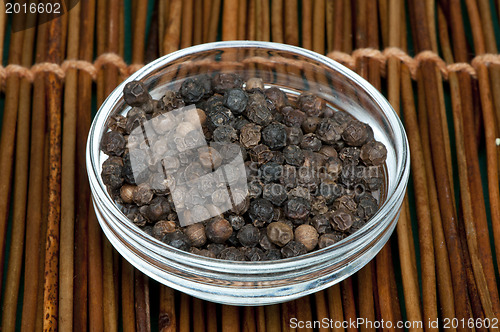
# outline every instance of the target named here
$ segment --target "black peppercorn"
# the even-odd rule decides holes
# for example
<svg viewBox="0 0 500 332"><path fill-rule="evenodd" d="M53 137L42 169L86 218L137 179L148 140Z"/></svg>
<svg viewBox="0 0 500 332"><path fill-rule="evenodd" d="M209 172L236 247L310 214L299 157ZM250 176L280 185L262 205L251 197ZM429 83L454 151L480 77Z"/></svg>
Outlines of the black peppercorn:
<svg viewBox="0 0 500 332"><path fill-rule="evenodd" d="M276 87L272 87L270 88L265 90L265 95L267 99L271 102L275 109L279 111L288 103L288 99L286 95L283 91Z"/></svg>
<svg viewBox="0 0 500 332"><path fill-rule="evenodd" d="M120 189L120 196L123 202L128 204L133 202L133 195L136 187L135 185L131 185L125 184Z"/></svg>
<svg viewBox="0 0 500 332"><path fill-rule="evenodd" d="M274 210L272 204L269 200L262 198L257 198L250 203L249 214L250 218L254 221L255 220L259 220L263 222L267 222L267 223L271 222L274 216Z"/></svg>
<svg viewBox="0 0 500 332"><path fill-rule="evenodd" d="M246 108L248 101L248 97L246 93L241 89L237 88L238 89L231 89L226 91L224 95L224 99L223 101L224 105L228 108L235 114L239 114L243 113Z"/></svg>
<svg viewBox="0 0 500 332"><path fill-rule="evenodd" d="M318 243L318 247L321 249L325 248L334 244L342 240L343 237L342 237L341 233L331 233L327 234L324 234L319 237Z"/></svg>
<svg viewBox="0 0 500 332"><path fill-rule="evenodd" d="M128 105L133 106L140 106L148 102L151 98L146 88L142 82L138 81L131 81L125 85L123 92L125 101Z"/></svg>
<svg viewBox="0 0 500 332"><path fill-rule="evenodd" d="M161 240L165 235L165 234L173 232L176 230L176 223L173 221L162 220L155 223L153 227L153 236L158 239Z"/></svg>
<svg viewBox="0 0 500 332"><path fill-rule="evenodd" d="M257 124L262 126L266 126L271 123L273 119L273 113L269 110L267 102L263 94L259 93L254 93L250 95L245 113L246 117L251 121Z"/></svg>
<svg viewBox="0 0 500 332"><path fill-rule="evenodd" d="M302 124L302 128L305 133L313 133L315 132L317 128L319 123L320 123L321 119L317 117L307 117Z"/></svg>
<svg viewBox="0 0 500 332"><path fill-rule="evenodd" d="M350 196L344 195L335 200L332 206L334 210L335 209L343 209L348 211L351 213L355 213L357 208L357 204Z"/></svg>
<svg viewBox="0 0 500 332"><path fill-rule="evenodd" d="M342 138L342 127L336 123L336 122L329 118L326 118L321 120L317 127L316 131L317 137L327 144L332 144L338 141Z"/></svg>
<svg viewBox="0 0 500 332"><path fill-rule="evenodd" d="M287 135L287 144L290 145L299 145L302 140L303 136L303 133L300 127L287 127L285 128Z"/></svg>
<svg viewBox="0 0 500 332"><path fill-rule="evenodd" d="M263 250L259 248L253 247L251 248L243 248L245 249L244 252L246 258L250 261L262 261L267 260L266 256Z"/></svg>
<svg viewBox="0 0 500 332"><path fill-rule="evenodd" d="M242 88L243 82L240 76L236 74L232 73L218 73L213 77L212 82L212 86L213 90L217 93L224 94L226 90L238 88Z"/></svg>
<svg viewBox="0 0 500 332"><path fill-rule="evenodd" d="M296 109L293 109L283 114L284 116L283 118L284 124L290 127L301 127L306 118L306 114L305 113L301 111Z"/></svg>
<svg viewBox="0 0 500 332"><path fill-rule="evenodd" d="M211 241L215 243L224 243L231 236L233 232L233 228L232 228L230 223L225 219L221 218L214 218L207 223L206 228L206 232L207 238Z"/></svg>
<svg viewBox="0 0 500 332"><path fill-rule="evenodd" d="M257 228L250 224L248 224L244 226L238 231L237 237L241 244L246 247L253 247L257 245L259 241L260 236L258 228Z"/></svg>
<svg viewBox="0 0 500 332"><path fill-rule="evenodd" d="M357 147L344 147L339 151L338 156L342 161L345 165L357 165L359 162L360 153L360 149Z"/></svg>
<svg viewBox="0 0 500 332"><path fill-rule="evenodd" d="M270 249L265 252L265 256L266 260L277 260L281 259L281 251L278 249Z"/></svg>
<svg viewBox="0 0 500 332"><path fill-rule="evenodd" d="M246 91L251 93L256 92L262 92L264 88L263 80L260 78L258 78L254 77L247 80L245 88Z"/></svg>
<svg viewBox="0 0 500 332"><path fill-rule="evenodd" d="M371 138L370 135L370 131L369 127L365 124L356 120L352 120L354 121L349 122L342 133L342 137L347 144L351 146L361 146L367 142Z"/></svg>
<svg viewBox="0 0 500 332"><path fill-rule="evenodd" d="M258 163L260 165L270 161L273 157L273 154L271 150L266 145L260 144L255 146L249 151L250 158L254 161Z"/></svg>
<svg viewBox="0 0 500 332"><path fill-rule="evenodd" d="M272 203L277 206L281 206L281 205L287 198L287 194L285 188L285 187L280 184L274 183L269 183L264 185L263 190L263 198L267 199L268 200Z"/></svg>
<svg viewBox="0 0 500 332"><path fill-rule="evenodd" d="M304 154L300 148L298 146L294 145L287 145L283 150L283 154L286 162L290 165L297 166L301 166L304 162Z"/></svg>
<svg viewBox="0 0 500 332"><path fill-rule="evenodd" d="M226 247L226 245L217 243L211 243L207 245L207 250L208 250L214 254L216 256L218 256L222 250L224 250Z"/></svg>
<svg viewBox="0 0 500 332"><path fill-rule="evenodd" d="M340 210L333 211L330 215L330 219L331 225L334 230L341 231L343 232L349 230L349 228L353 225L354 221L354 217L351 213L346 210L342 209L338 209Z"/></svg>
<svg viewBox="0 0 500 332"><path fill-rule="evenodd" d="M227 108L223 106L217 106L207 113L207 117L208 121L207 123L210 129L213 130L218 127L224 125L232 125L234 121L234 116L231 111Z"/></svg>
<svg viewBox="0 0 500 332"><path fill-rule="evenodd" d="M133 199L135 203L139 206L145 205L150 203L153 198L153 193L149 184L147 183L140 183L136 188L133 195Z"/></svg>
<svg viewBox="0 0 500 332"><path fill-rule="evenodd" d="M297 221L303 220L307 217L310 212L310 202L304 198L298 197L294 197L285 202L284 208L285 215L292 220Z"/></svg>
<svg viewBox="0 0 500 332"><path fill-rule="evenodd" d="M166 218L171 211L170 205L167 199L163 196L159 196L154 198L153 198L149 204L145 206L141 207L141 209L145 208L143 214L149 221L158 221Z"/></svg>
<svg viewBox="0 0 500 332"><path fill-rule="evenodd" d="M182 250L187 251L190 249L191 245L188 238L182 231L178 230L175 231L170 233L166 233L163 237L161 241L175 248Z"/></svg>
<svg viewBox="0 0 500 332"><path fill-rule="evenodd" d="M200 101L207 92L204 83L197 78L187 78L182 84L180 90L180 94L186 104L191 104Z"/></svg>
<svg viewBox="0 0 500 332"><path fill-rule="evenodd" d="M330 223L330 222L327 216L323 214L319 214L321 215L317 215L312 219L311 223L312 225L320 235L328 232L331 230Z"/></svg>
<svg viewBox="0 0 500 332"><path fill-rule="evenodd" d="M376 212L378 208L378 204L375 198L371 195L363 195L360 199L358 203L356 212L357 216L364 219L365 220L367 220L373 216Z"/></svg>
<svg viewBox="0 0 500 332"><path fill-rule="evenodd" d="M324 110L325 106L325 101L317 96L311 93L304 93L299 97L298 102L299 108L309 116L315 117L319 117L323 115Z"/></svg>
<svg viewBox="0 0 500 332"><path fill-rule="evenodd" d="M245 222L244 218L240 215L231 215L227 217L227 219L231 224L231 225L235 231L237 231L241 229L245 224Z"/></svg>
<svg viewBox="0 0 500 332"><path fill-rule="evenodd" d="M272 182L276 181L281 178L282 169L282 165L279 164L275 162L269 162L264 164L260 167L259 174L263 182Z"/></svg>
<svg viewBox="0 0 500 332"><path fill-rule="evenodd" d="M110 157L103 163L102 168L101 176L105 185L112 189L118 189L122 184L124 180L122 176L123 163L123 159L119 157Z"/></svg>
<svg viewBox="0 0 500 332"><path fill-rule="evenodd" d="M235 261L245 261L245 256L243 252L238 249L234 247L229 247L222 250L217 257L219 259Z"/></svg>
<svg viewBox="0 0 500 332"><path fill-rule="evenodd" d="M303 136L302 142L300 144L300 148L317 152L321 149L322 145L321 140L319 140L315 134L311 133Z"/></svg>
<svg viewBox="0 0 500 332"><path fill-rule="evenodd" d="M362 146L360 153L360 157L366 165L371 166L377 166L382 164L385 162L387 155L387 150L385 146L381 142L375 141L371 141Z"/></svg>
<svg viewBox="0 0 500 332"><path fill-rule="evenodd" d="M238 138L237 131L231 126L225 125L223 125L216 128L213 133L213 140L216 142L228 143L233 142Z"/></svg>
<svg viewBox="0 0 500 332"><path fill-rule="evenodd" d="M266 145L271 149L274 150L283 148L286 144L287 134L284 125L279 123L274 122L266 126L262 131L262 142Z"/></svg>
<svg viewBox="0 0 500 332"><path fill-rule="evenodd" d="M289 258L296 257L300 255L306 254L307 252L306 248L302 243L294 241L290 241L288 244L281 249L281 253L283 258Z"/></svg>

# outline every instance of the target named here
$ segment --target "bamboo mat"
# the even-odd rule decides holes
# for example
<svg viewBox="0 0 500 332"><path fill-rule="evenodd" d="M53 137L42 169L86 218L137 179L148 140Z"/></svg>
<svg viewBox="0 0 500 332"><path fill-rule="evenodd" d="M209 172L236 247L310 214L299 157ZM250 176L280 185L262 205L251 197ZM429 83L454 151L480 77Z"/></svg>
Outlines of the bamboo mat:
<svg viewBox="0 0 500 332"><path fill-rule="evenodd" d="M406 326L412 331L434 330L447 323L454 330L486 330L486 317L492 327L500 315L498 268L500 256L499 132L500 124L500 58L498 54L500 1L478 0L161 0L154 1L82 0L66 15L37 27L13 33L11 20L0 7L1 86L0 223L2 331L87 331L241 331L293 331L292 317L300 321L328 319L341 322L363 318L372 322L392 322L385 325L331 326L334 331L400 330L397 321L424 322ZM181 48L207 41L245 39L281 42L308 48L336 59L362 75L385 94L405 124L411 148L412 176L396 232L377 257L356 275L328 289L288 303L263 307L235 307L218 305L189 297L150 280L122 259L103 236L90 203L84 156L87 132L96 109L117 84L144 63ZM329 331L329 327L313 330Z"/></svg>

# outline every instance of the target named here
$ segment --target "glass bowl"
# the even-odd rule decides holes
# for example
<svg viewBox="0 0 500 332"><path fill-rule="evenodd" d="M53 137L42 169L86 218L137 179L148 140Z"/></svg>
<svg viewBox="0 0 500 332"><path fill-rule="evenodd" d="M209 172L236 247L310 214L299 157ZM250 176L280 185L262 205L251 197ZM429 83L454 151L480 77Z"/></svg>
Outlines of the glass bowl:
<svg viewBox="0 0 500 332"><path fill-rule="evenodd" d="M405 131L398 117L386 99L370 84L355 73L329 58L301 48L276 43L245 41L232 41L205 44L192 47L175 52L148 64L132 75L112 92L102 105L93 122L89 133L86 157L87 168L94 206L100 224L106 236L119 253L135 267L150 277L168 286L204 300L233 305L260 305L284 302L324 289L348 277L366 265L379 251L387 241L395 228L399 215L409 176L409 149ZM324 99L332 107L344 110L372 127L375 139L383 143L387 149L387 157L384 169L385 175L379 210L360 230L331 246L296 257L273 261L245 262L227 261L203 257L173 248L148 235L127 219L108 193L100 175L102 162L108 157L100 151L101 136L107 131L106 123L110 115L126 112L131 108L124 101L122 92L125 84L133 80L140 80L145 84L153 98L159 98L168 89L178 89L183 80L194 75L218 72L219 71L237 72L245 79L252 77L261 77L266 87L277 86L291 95L296 95L303 91L310 91Z"/></svg>

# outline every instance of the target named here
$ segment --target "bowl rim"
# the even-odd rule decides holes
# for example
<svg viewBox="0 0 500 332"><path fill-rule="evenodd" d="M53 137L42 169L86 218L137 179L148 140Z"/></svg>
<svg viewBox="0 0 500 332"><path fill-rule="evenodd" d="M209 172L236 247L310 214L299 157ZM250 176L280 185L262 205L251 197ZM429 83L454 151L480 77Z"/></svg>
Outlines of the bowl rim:
<svg viewBox="0 0 500 332"><path fill-rule="evenodd" d="M86 151L86 164L89 181L93 196L97 196L97 200L106 206L119 220L122 225L114 224L127 233L136 235L149 247L164 251L165 258L172 259L178 262L190 262L208 269L217 269L226 271L228 266L240 272L250 270L275 272L292 267L299 263L306 265L316 262L342 247L350 247L354 249L356 244L367 234L373 232L383 224L382 222L393 209L399 209L398 202L402 201L409 177L410 167L410 154L408 140L402 122L386 98L374 87L367 81L356 73L339 63L321 54L299 47L285 44L270 42L238 40L206 43L179 50L159 58L147 64L131 75L114 89L102 104L94 118L88 135ZM331 246L310 252L300 256L272 261L260 261L256 262L242 261L229 261L201 256L172 247L146 234L126 218L109 195L98 171L101 165L94 165L93 161L97 159L100 152L98 138L109 115L113 109L117 101L121 98L124 85L133 80L142 79L155 70L185 56L215 49L229 49L231 48L255 48L289 52L312 59L329 67L357 83L377 105L390 124L395 136L395 140L401 143L401 152L396 154L400 159L396 168L399 171L394 181L394 189L392 193L388 192L385 201L363 227L359 230Z"/></svg>

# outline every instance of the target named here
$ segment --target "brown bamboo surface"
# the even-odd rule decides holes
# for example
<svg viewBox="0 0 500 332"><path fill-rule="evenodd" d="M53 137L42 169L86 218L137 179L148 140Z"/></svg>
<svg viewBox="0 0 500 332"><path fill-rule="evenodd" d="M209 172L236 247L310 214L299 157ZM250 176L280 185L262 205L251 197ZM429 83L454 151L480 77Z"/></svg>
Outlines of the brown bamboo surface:
<svg viewBox="0 0 500 332"><path fill-rule="evenodd" d="M500 330L499 270L500 260L500 54L500 1L467 0L124 0L80 0L76 6L56 20L14 33L11 25L31 24L38 16L6 16L4 1L0 1L0 214L0 288L2 331L208 331L296 331L293 322L302 321L305 331L366 331L383 330L436 331L447 326L452 330ZM325 290L287 303L264 307L229 307L189 297L146 277L118 255L99 228L90 199L84 158L86 139L92 115L112 89L146 62L182 48L207 41L245 39L280 42L301 46L326 55L356 71L384 93L405 125L411 151L412 172L398 227L378 256L357 274ZM349 324L358 318L372 320L374 324ZM276 70L287 70L285 63L276 65Z"/></svg>

